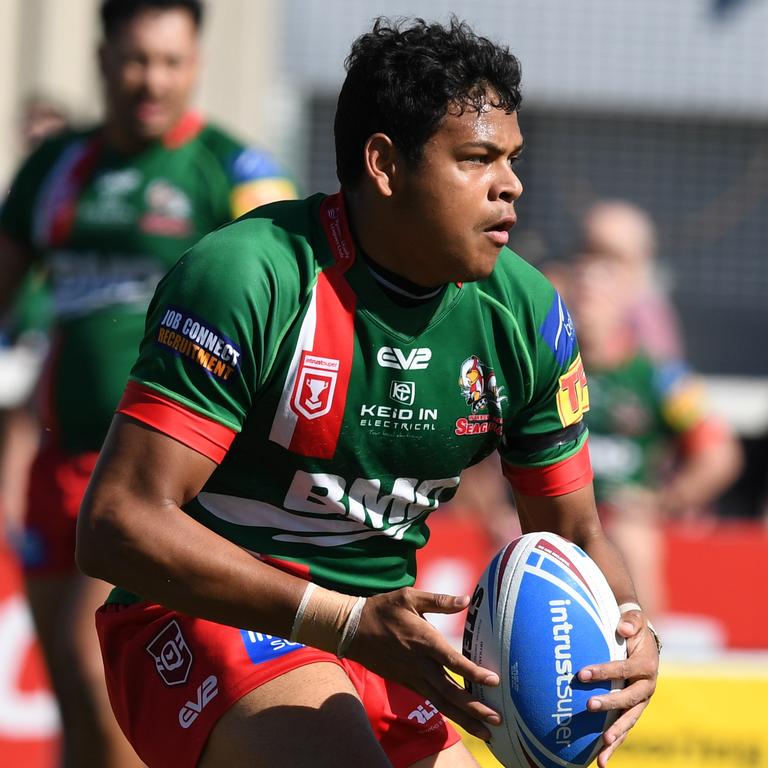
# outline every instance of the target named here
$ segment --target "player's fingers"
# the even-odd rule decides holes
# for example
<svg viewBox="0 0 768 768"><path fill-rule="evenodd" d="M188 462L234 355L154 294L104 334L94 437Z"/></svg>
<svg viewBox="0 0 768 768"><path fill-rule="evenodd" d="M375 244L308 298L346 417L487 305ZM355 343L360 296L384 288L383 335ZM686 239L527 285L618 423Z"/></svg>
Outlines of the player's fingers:
<svg viewBox="0 0 768 768"><path fill-rule="evenodd" d="M644 664L636 664L632 658L624 659L585 667L578 672L578 681L585 682L604 681L617 679L648 678L651 674L651 669L644 669Z"/></svg>
<svg viewBox="0 0 768 768"><path fill-rule="evenodd" d="M430 683L426 683L429 699L443 715L457 724L472 735L485 741L489 741L491 734L489 728L485 723L470 714L460 707L455 704L449 699L444 697L436 687Z"/></svg>
<svg viewBox="0 0 768 768"><path fill-rule="evenodd" d="M605 745L600 751L598 755L597 762L599 768L606 768L608 761L615 751L625 740L631 728L635 725L648 702L643 703L624 712L603 735Z"/></svg>
<svg viewBox="0 0 768 768"><path fill-rule="evenodd" d="M431 656L439 665L455 673L467 681L494 687L500 684L499 675L491 670L475 664L441 638L431 649Z"/></svg>
<svg viewBox="0 0 768 768"><path fill-rule="evenodd" d="M429 613L440 613L447 614L456 613L466 609L470 601L469 595L452 595L427 592L419 590L412 590L410 595L413 606L420 614Z"/></svg>
<svg viewBox="0 0 768 768"><path fill-rule="evenodd" d="M647 699L623 712L606 731L603 736L605 743L610 746L615 746L623 740L631 729L636 724L642 713L649 703Z"/></svg>
<svg viewBox="0 0 768 768"><path fill-rule="evenodd" d="M628 709L648 700L652 692L651 686L643 681L638 681L623 689L614 691L605 695L591 697L587 703L587 708L592 712L612 710L621 710Z"/></svg>

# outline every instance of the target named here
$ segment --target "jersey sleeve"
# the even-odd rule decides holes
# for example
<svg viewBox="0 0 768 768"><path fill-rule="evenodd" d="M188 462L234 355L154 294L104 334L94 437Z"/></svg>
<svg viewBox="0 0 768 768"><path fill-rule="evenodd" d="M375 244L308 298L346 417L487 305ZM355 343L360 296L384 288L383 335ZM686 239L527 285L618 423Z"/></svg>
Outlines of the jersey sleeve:
<svg viewBox="0 0 768 768"><path fill-rule="evenodd" d="M231 153L227 161L227 169L231 184L230 203L233 218L237 218L252 209L275 201L294 199L298 196L295 185L280 168L276 160L264 150L253 147L243 147Z"/></svg>
<svg viewBox="0 0 768 768"><path fill-rule="evenodd" d="M24 161L13 179L7 196L0 209L0 229L13 240L23 246L33 250L35 205L43 183L55 160L55 156L61 145L61 138L57 137L43 144Z"/></svg>
<svg viewBox="0 0 768 768"><path fill-rule="evenodd" d="M728 432L726 425L712 414L707 399L703 384L683 361L671 361L657 366L654 373L654 388L659 405L662 420L667 429L676 436L684 453L693 454L706 447L713 442L718 442L726 437Z"/></svg>
<svg viewBox="0 0 768 768"><path fill-rule="evenodd" d="M522 377L527 391L526 401L506 426L500 450L504 474L516 489L528 495L561 495L588 485L593 478L587 447L587 430L582 417L589 407L587 382L571 317L561 297L541 276L532 286L531 296L519 315L519 340L528 352L522 354L525 364Z"/></svg>
<svg viewBox="0 0 768 768"><path fill-rule="evenodd" d="M265 286L259 259L252 253L246 238L239 236L237 223L209 235L184 255L159 284L149 308L144 338L125 393L118 411L144 422L217 461L221 461L234 436L240 431L256 392L265 354L264 328L268 320L270 301L268 290L254 290Z"/></svg>

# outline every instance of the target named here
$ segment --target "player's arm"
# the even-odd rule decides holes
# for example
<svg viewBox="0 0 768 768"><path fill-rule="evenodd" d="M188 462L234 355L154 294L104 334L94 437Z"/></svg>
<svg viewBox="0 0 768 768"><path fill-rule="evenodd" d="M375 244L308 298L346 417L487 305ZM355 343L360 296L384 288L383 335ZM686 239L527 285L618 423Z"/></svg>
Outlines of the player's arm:
<svg viewBox="0 0 768 768"><path fill-rule="evenodd" d="M24 278L31 266L33 261L32 254L28 248L18 243L0 229L0 319L7 312L18 292Z"/></svg>
<svg viewBox="0 0 768 768"><path fill-rule="evenodd" d="M615 709L623 712L604 734L605 745L598 757L598 765L603 768L614 751L624 740L649 702L655 690L658 671L659 657L654 636L648 628L647 618L639 610L629 610L622 615L617 631L627 639L628 657L626 661L606 663L587 667L579 671L578 676L583 683L592 680L626 679L627 686L605 695L591 697L588 706L593 711ZM587 552L604 573L619 603L637 603L634 587L619 552L606 536L598 517L591 483L561 495L528 495L515 491L523 533L542 530L552 531L574 542Z"/></svg>
<svg viewBox="0 0 768 768"><path fill-rule="evenodd" d="M82 572L122 587L175 610L239 628L249 628L282 637L289 638L308 582L269 566L185 515L181 506L197 495L215 468L216 461L133 418L119 413L113 421L78 518L77 562ZM478 683L498 682L498 677L466 660L421 616L427 612L457 612L467 607L468 599L404 589L369 598L363 607L359 628L346 654L380 674L414 688L475 735L486 739L490 735L482 720L492 716L497 723L496 713L473 699L447 676L444 667ZM346 605L350 597L317 588L325 603L301 625L308 634L296 638L303 642L317 637L316 646L335 653L339 639L336 628L323 625L338 605Z"/></svg>
<svg viewBox="0 0 768 768"><path fill-rule="evenodd" d="M743 466L743 452L739 444L726 425L711 417L702 420L679 436L679 459L674 471L660 489L658 495L659 507L672 518L689 509L700 509L713 501L736 480Z"/></svg>

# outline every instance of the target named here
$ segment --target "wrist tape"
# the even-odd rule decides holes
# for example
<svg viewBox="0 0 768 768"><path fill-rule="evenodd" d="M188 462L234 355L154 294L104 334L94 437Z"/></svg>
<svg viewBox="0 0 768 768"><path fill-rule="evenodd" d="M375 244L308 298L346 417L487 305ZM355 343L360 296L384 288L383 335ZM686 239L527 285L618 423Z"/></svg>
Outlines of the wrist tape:
<svg viewBox="0 0 768 768"><path fill-rule="evenodd" d="M323 588L309 582L297 609L289 638L290 642L297 642L330 652L343 657L352 641L359 625L366 598L347 595Z"/></svg>

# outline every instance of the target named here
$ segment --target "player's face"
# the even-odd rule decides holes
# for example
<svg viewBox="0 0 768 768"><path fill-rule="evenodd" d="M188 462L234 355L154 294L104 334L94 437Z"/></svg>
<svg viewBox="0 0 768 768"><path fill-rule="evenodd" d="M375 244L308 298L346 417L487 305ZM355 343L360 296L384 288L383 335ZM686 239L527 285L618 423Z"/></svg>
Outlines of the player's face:
<svg viewBox="0 0 768 768"><path fill-rule="evenodd" d="M138 142L144 142L159 138L176 124L186 110L197 78L198 60L198 46L197 31L191 15L181 8L160 11L148 10L139 13L121 27L101 49L101 67L105 82L108 119L114 122L127 137Z"/></svg>
<svg viewBox="0 0 768 768"><path fill-rule="evenodd" d="M424 148L423 159L414 170L405 170L400 201L401 217L409 237L408 249L412 254L410 276L415 282L426 285L436 285L454 281L471 281L484 278L491 273L501 250L508 242L508 231L516 221L514 204L522 192L522 185L512 167L523 147L517 114L494 108L488 108L481 112L466 111L462 114L449 113Z"/></svg>

